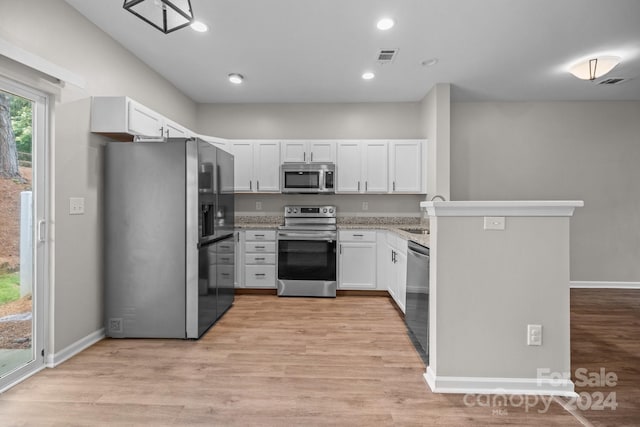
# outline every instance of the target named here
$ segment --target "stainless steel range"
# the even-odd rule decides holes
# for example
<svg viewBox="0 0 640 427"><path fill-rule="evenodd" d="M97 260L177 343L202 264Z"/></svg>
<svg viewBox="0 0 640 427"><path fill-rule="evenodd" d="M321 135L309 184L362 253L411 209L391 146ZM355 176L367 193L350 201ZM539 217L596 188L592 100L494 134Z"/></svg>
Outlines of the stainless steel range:
<svg viewBox="0 0 640 427"><path fill-rule="evenodd" d="M337 285L336 275L337 267L337 248L336 206L284 206L284 225L278 227L277 238L278 249L277 294L281 296L335 297Z"/></svg>

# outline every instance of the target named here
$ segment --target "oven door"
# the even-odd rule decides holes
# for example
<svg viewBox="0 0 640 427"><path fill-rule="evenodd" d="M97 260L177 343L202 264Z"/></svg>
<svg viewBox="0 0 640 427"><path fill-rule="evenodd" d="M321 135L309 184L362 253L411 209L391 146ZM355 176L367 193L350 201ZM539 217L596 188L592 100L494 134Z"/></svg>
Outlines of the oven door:
<svg viewBox="0 0 640 427"><path fill-rule="evenodd" d="M324 296L335 297L335 290L337 286L336 275L336 266L337 258L335 233L317 233L311 237L309 233L299 232L278 232L278 295L295 296Z"/></svg>

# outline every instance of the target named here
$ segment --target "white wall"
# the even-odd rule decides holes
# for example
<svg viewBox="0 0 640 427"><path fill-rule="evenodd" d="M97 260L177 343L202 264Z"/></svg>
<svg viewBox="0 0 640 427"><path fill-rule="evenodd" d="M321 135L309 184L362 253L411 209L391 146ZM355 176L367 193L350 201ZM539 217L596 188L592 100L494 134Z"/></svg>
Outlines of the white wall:
<svg viewBox="0 0 640 427"><path fill-rule="evenodd" d="M640 102L538 102L526 103L504 102L499 103L489 102L468 103L454 102L451 108L451 183L452 199L459 200L576 199L585 201L585 208L578 209L571 221L571 281L617 281L640 282L640 199L638 189L640 176Z"/></svg>
<svg viewBox="0 0 640 427"><path fill-rule="evenodd" d="M569 217L507 217L505 231L484 231L483 217L431 217L431 251L430 344L432 349L429 368L439 376L448 377L490 378L520 378L537 379L537 368L548 368L552 372L568 373L570 369L569 306ZM542 324L542 346L527 346L527 324Z"/></svg>
<svg viewBox="0 0 640 427"><path fill-rule="evenodd" d="M22 0L18 2L3 1L0 10L0 37L12 44L41 57L85 78L87 82L86 90L67 85L55 105L54 138L55 150L52 154L54 212L52 216L53 246L55 250L53 286L55 310L53 351L57 352L102 327L102 200L102 148L106 139L89 133L89 97L93 95L128 95L168 117L191 128L195 125L196 104L91 23L62 0ZM68 216L68 197L85 197L85 216Z"/></svg>
<svg viewBox="0 0 640 427"><path fill-rule="evenodd" d="M421 102L421 121L423 137L428 140L427 160L427 200L438 194L451 201L450 188L450 84L440 83L430 90Z"/></svg>

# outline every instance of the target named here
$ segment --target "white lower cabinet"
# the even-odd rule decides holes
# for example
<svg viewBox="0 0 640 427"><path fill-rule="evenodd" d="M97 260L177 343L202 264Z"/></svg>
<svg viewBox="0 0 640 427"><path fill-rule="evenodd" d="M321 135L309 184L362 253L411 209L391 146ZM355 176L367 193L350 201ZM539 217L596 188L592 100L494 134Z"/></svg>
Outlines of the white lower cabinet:
<svg viewBox="0 0 640 427"><path fill-rule="evenodd" d="M355 230L340 230L338 238L339 246L338 275L338 288L346 290L373 290L377 288L376 260L377 260L376 243L376 231Z"/></svg>
<svg viewBox="0 0 640 427"><path fill-rule="evenodd" d="M275 288L276 278L275 254L276 248L276 234L275 230L248 230L243 232L244 236L242 266L243 264L243 282L245 288L264 288L271 289Z"/></svg>
<svg viewBox="0 0 640 427"><path fill-rule="evenodd" d="M389 293L403 313L405 312L406 298L406 281L407 259L407 241L403 238L394 233L388 232L387 234L385 255L383 262L386 266L386 279Z"/></svg>

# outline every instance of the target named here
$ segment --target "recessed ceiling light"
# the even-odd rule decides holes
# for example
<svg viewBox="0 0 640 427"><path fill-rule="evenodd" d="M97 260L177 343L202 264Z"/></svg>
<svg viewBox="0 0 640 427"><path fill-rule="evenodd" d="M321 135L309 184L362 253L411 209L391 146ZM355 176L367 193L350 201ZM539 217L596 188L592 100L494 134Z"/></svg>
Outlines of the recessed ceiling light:
<svg viewBox="0 0 640 427"><path fill-rule="evenodd" d="M377 23L377 28L380 30L387 30L393 27L394 25L394 21L390 18L381 18Z"/></svg>
<svg viewBox="0 0 640 427"><path fill-rule="evenodd" d="M240 84L243 82L244 78L241 74L236 73L232 73L228 75L228 77L229 81L234 84Z"/></svg>
<svg viewBox="0 0 640 427"><path fill-rule="evenodd" d="M370 80L374 78L375 76L375 74L371 72L366 72L362 74L362 78L366 80Z"/></svg>
<svg viewBox="0 0 640 427"><path fill-rule="evenodd" d="M195 31L200 32L204 32L208 31L208 26L205 24L199 21L195 21L189 26Z"/></svg>

